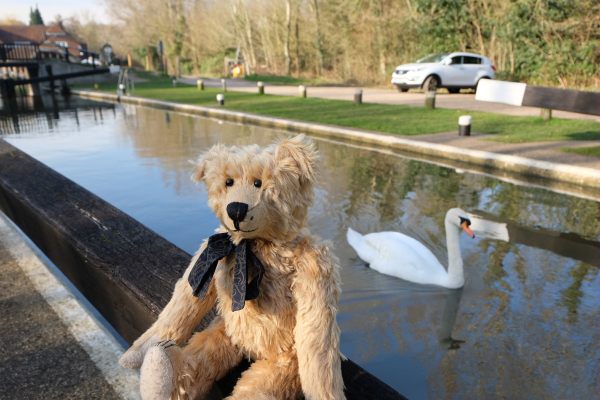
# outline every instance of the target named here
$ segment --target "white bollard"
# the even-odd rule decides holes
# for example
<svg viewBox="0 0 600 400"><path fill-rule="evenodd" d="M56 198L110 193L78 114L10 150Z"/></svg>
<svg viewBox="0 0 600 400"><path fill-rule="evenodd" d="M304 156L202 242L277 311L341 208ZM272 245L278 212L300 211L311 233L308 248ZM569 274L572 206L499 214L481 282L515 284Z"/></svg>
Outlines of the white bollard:
<svg viewBox="0 0 600 400"><path fill-rule="evenodd" d="M202 79L198 79L197 82L197 88L200 90L204 90L204 81Z"/></svg>
<svg viewBox="0 0 600 400"><path fill-rule="evenodd" d="M262 81L258 81L257 83L258 93L260 95L264 95L264 83Z"/></svg>
<svg viewBox="0 0 600 400"><path fill-rule="evenodd" d="M471 130L471 123L472 117L469 115L464 115L459 117L458 123L459 127L459 131L458 132L459 136L470 136Z"/></svg>
<svg viewBox="0 0 600 400"><path fill-rule="evenodd" d="M307 97L307 90L305 86L303 85L299 85L298 90L299 96L305 98Z"/></svg>
<svg viewBox="0 0 600 400"><path fill-rule="evenodd" d="M227 84L226 79L221 79L221 83L223 92L226 92L227 90Z"/></svg>
<svg viewBox="0 0 600 400"><path fill-rule="evenodd" d="M219 94L216 95L216 99L219 105L224 106L225 98L224 94L219 93Z"/></svg>

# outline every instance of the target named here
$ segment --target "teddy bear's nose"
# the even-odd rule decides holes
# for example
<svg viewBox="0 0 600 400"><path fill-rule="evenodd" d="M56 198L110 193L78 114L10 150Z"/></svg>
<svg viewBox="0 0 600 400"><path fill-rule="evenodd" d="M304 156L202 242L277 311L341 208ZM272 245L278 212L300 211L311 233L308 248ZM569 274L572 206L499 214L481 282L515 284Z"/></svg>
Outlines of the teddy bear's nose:
<svg viewBox="0 0 600 400"><path fill-rule="evenodd" d="M237 223L243 221L247 213L248 209L248 204L244 203L236 202L232 202L227 205L226 210L229 217L233 220L237 227Z"/></svg>

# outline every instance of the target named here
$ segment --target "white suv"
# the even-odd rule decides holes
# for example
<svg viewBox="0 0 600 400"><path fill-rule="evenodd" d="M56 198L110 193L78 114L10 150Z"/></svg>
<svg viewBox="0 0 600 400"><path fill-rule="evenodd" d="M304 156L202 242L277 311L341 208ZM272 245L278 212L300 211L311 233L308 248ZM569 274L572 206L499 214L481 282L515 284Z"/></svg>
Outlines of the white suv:
<svg viewBox="0 0 600 400"><path fill-rule="evenodd" d="M405 92L412 88L422 88L426 90L434 90L441 87L447 88L450 93L458 93L461 88L476 88L480 79L493 79L495 75L495 67L489 59L478 54L459 52L431 55L419 60L415 63L399 65L393 73L391 82L400 92Z"/></svg>

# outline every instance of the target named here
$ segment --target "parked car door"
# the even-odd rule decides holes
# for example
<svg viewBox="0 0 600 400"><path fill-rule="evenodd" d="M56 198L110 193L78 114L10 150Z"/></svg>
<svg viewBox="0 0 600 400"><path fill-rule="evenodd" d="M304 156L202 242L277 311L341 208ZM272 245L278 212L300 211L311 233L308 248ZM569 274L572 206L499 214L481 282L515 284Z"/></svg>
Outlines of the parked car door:
<svg viewBox="0 0 600 400"><path fill-rule="evenodd" d="M480 76L483 76L482 72L484 67L482 59L480 57L472 56L463 56L463 66L465 73L465 86L475 86Z"/></svg>
<svg viewBox="0 0 600 400"><path fill-rule="evenodd" d="M468 76L465 69L463 65L463 56L457 55L458 56L453 56L448 64L444 66L444 76L442 76L442 86L460 86L467 85L468 80Z"/></svg>

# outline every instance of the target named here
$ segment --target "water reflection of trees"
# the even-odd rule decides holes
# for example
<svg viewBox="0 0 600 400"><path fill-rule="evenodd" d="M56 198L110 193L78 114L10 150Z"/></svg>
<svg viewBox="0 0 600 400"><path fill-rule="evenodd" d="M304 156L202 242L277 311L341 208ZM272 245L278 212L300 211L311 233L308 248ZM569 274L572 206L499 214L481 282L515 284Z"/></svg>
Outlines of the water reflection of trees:
<svg viewBox="0 0 600 400"><path fill-rule="evenodd" d="M241 145L253 143L266 144L271 142L276 133L268 133L255 127L232 124L223 124L216 120L182 115L182 114L148 108L125 106L123 110L122 133L131 143L134 150L140 158L152 160L161 171L164 183L171 187L179 194L189 193L191 186L189 179L192 167L188 161L196 159L199 154L213 145L221 142Z"/></svg>
<svg viewBox="0 0 600 400"><path fill-rule="evenodd" d="M572 278L572 283L567 288L562 291L562 303L566 308L568 313L567 316L568 323L577 323L578 311L584 293L582 289L582 285L586 279L592 281L598 274L598 268L589 265L585 263L579 263L568 273Z"/></svg>

